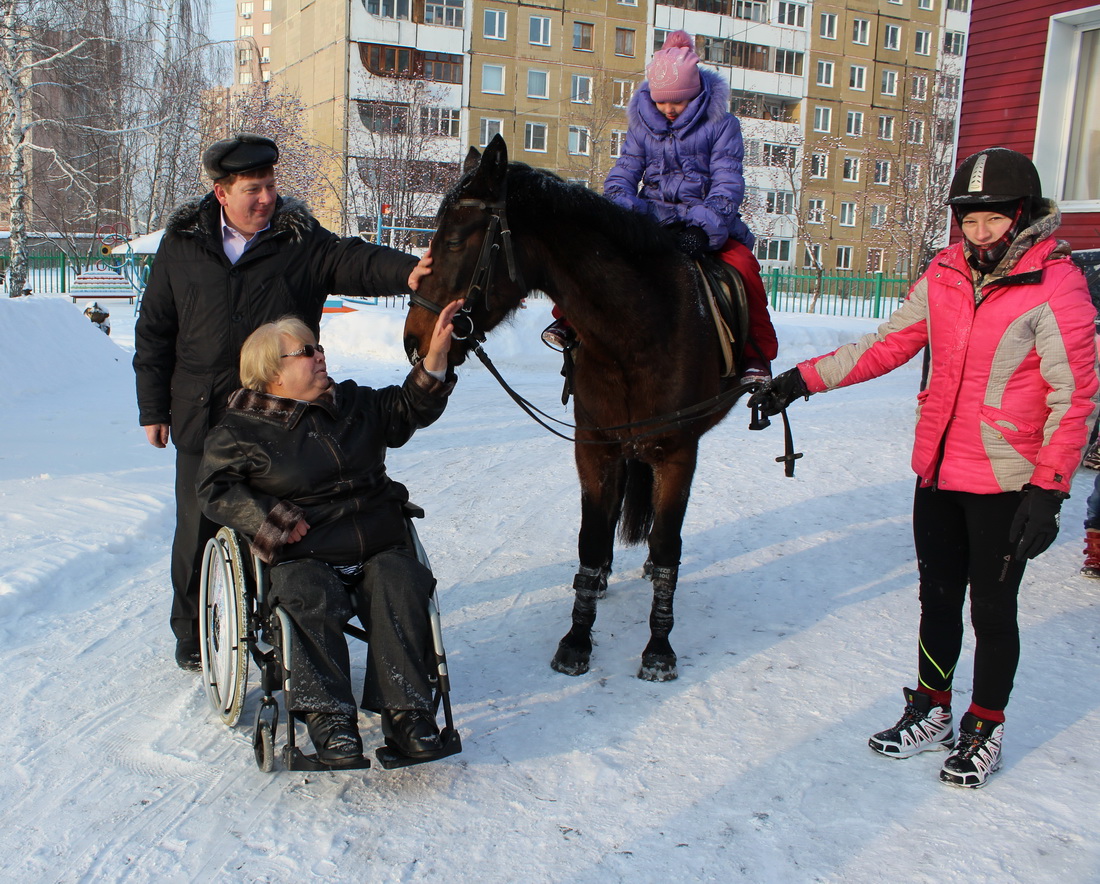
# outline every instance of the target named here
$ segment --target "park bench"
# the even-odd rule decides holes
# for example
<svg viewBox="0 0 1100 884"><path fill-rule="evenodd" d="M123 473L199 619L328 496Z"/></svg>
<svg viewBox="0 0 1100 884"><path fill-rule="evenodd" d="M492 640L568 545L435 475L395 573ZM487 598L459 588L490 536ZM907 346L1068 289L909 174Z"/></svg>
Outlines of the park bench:
<svg viewBox="0 0 1100 884"><path fill-rule="evenodd" d="M111 270L91 270L80 274L76 277L68 293L74 304L79 300L125 299L132 305L138 294L125 277Z"/></svg>

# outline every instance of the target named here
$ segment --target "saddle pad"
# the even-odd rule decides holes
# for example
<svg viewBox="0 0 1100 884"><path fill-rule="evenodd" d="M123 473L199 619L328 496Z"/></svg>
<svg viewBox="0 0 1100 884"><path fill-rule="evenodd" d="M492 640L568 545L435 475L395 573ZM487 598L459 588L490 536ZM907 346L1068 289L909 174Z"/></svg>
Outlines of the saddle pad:
<svg viewBox="0 0 1100 884"><path fill-rule="evenodd" d="M739 276L697 261L707 302L715 324L723 360L723 378L732 377L737 371L737 360L743 348L743 342L733 330L734 325L740 326L745 315L746 296Z"/></svg>

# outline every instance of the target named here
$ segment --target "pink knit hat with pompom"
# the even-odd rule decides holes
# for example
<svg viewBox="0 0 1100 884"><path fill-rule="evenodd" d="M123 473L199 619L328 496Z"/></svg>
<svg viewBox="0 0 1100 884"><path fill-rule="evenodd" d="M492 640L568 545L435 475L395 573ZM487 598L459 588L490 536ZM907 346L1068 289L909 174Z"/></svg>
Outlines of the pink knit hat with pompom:
<svg viewBox="0 0 1100 884"><path fill-rule="evenodd" d="M667 34L662 48L656 52L647 68L650 95L654 102L676 102L694 99L702 90L698 67L699 58L694 49L692 38L683 29Z"/></svg>

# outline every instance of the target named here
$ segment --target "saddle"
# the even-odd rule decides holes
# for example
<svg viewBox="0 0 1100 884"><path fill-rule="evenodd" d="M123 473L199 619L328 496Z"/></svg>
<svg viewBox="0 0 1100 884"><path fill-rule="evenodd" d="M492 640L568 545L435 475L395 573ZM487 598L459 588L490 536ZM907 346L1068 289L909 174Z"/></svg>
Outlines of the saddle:
<svg viewBox="0 0 1100 884"><path fill-rule="evenodd" d="M742 358L745 344L748 337L748 312L746 291L739 273L723 261L705 257L695 262L700 274L707 303L715 324L723 360L723 378L729 378L736 374Z"/></svg>

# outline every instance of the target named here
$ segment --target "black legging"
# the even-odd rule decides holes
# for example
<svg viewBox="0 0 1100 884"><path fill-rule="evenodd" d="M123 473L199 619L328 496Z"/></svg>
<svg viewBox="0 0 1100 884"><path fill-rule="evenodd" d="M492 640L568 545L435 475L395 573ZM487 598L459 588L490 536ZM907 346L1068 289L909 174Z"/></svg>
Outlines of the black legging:
<svg viewBox="0 0 1100 884"><path fill-rule="evenodd" d="M913 527L920 579L919 678L925 687L938 691L950 691L963 639L963 607L968 584L971 598L971 622L976 636L972 702L989 710L1002 710L1007 706L1020 654L1016 599L1026 563L1014 560L1010 531L1021 493L975 494L920 487L919 482L914 498Z"/></svg>

